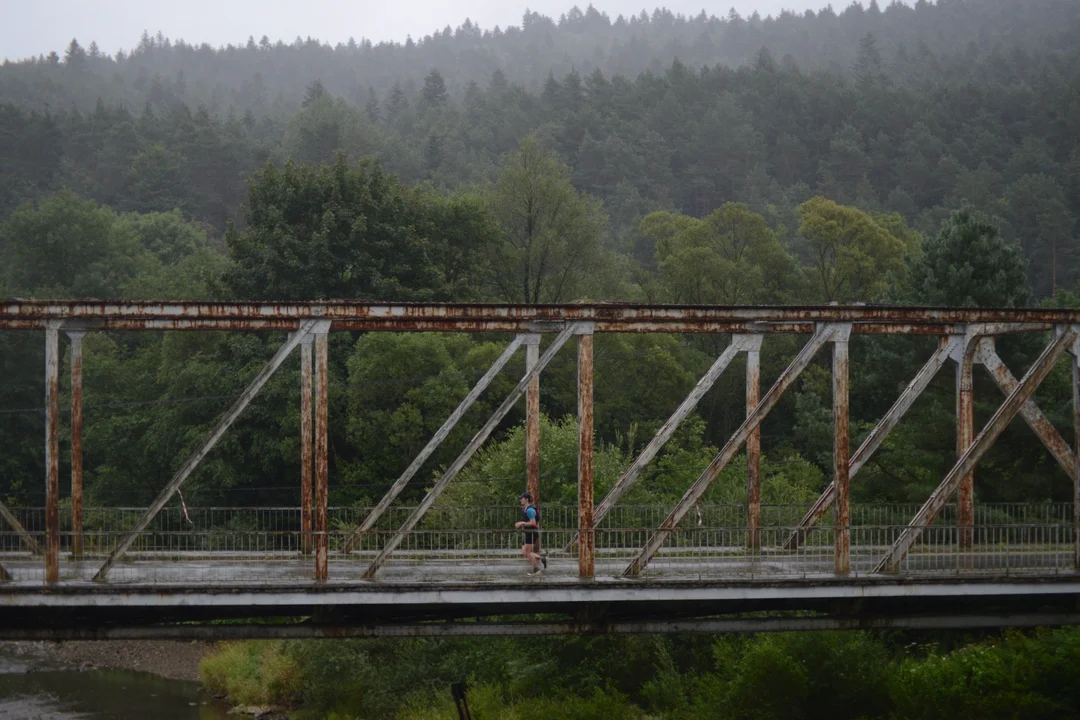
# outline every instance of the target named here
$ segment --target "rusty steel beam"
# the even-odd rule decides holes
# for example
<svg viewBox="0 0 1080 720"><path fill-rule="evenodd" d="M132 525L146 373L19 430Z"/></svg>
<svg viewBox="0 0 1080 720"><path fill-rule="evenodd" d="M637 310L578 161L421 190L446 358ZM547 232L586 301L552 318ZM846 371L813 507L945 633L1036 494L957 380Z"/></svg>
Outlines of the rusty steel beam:
<svg viewBox="0 0 1080 720"><path fill-rule="evenodd" d="M727 368L738 353L746 347L743 342L733 338L732 342L717 359L710 368L699 380L697 384L676 410L661 427L622 476L616 482L594 510L594 523L599 524L621 497L633 484L659 451L693 410L701 399L711 388ZM576 533L563 550L568 551L578 539Z"/></svg>
<svg viewBox="0 0 1080 720"><path fill-rule="evenodd" d="M314 345L316 386L315 398L314 481L314 494L315 510L314 514L315 536L315 580L325 582L328 578L329 531L328 524L328 399L329 374L328 353L328 334L324 331L315 333Z"/></svg>
<svg viewBox="0 0 1080 720"><path fill-rule="evenodd" d="M59 322L52 321L46 329L46 364L45 368L46 388L46 444L45 448L46 468L46 503L45 584L55 584L59 578L59 456Z"/></svg>
<svg viewBox="0 0 1080 720"><path fill-rule="evenodd" d="M623 576L637 576L645 567L686 515L698 502L710 485L743 445L750 434L776 405L784 393L808 365L816 353L842 327L835 324L826 324L821 326L777 380L762 400L692 486L687 491L673 510L623 572Z"/></svg>
<svg viewBox="0 0 1080 720"><path fill-rule="evenodd" d="M834 435L834 447L833 458L834 476L833 483L836 489L834 535L834 572L845 576L850 570L850 498L849 453L850 434L849 427L849 341L850 327L845 327L842 331L838 331L833 335L832 388Z"/></svg>
<svg viewBox="0 0 1080 720"><path fill-rule="evenodd" d="M746 443L747 467L747 545L750 550L760 549L760 516L761 504L760 500L761 482L760 462L761 456L760 427L756 427L750 434ZM763 338L760 334L748 336L737 336L733 340L733 344L741 344L747 352L746 377L746 413L748 418L760 401L760 348Z"/></svg>
<svg viewBox="0 0 1080 720"><path fill-rule="evenodd" d="M302 555L310 555L312 551L313 507L313 452L312 381L313 359L312 349L313 337L309 335L302 340L301 347L301 535Z"/></svg>
<svg viewBox="0 0 1080 720"><path fill-rule="evenodd" d="M501 332L516 333L539 332L556 333L567 320L531 320L527 318L485 319L444 319L379 317L333 320L333 331L366 332ZM594 331L598 333L745 334L773 333L788 334L812 334L815 322L735 320L671 320L659 321L631 319L627 320L598 320L594 322ZM76 321L80 326L103 331L265 331L270 330L293 331L299 326L299 321L286 318L161 318L109 317ZM963 333L967 323L947 323L867 321L853 323L853 332L857 334L897 334L950 335ZM0 318L0 330L41 330L49 320L42 318ZM1046 331L1054 326L1050 323L1016 323L996 323L994 334Z"/></svg>
<svg viewBox="0 0 1080 720"><path fill-rule="evenodd" d="M449 483L455 478L525 392L534 375L540 374L577 329L576 325L571 324L563 329L541 356L536 365L527 371L517 385L474 436L468 445L446 471L441 475L432 488L395 534L390 537L382 549L365 572L364 577L369 579L373 578L392 553L423 517Z"/></svg>
<svg viewBox="0 0 1080 720"><path fill-rule="evenodd" d="M3 502L0 502L0 516L19 536L26 545L28 550L35 555L40 555L42 551L39 545L11 511Z"/></svg>
<svg viewBox="0 0 1080 720"><path fill-rule="evenodd" d="M957 458L961 458L971 445L974 434L973 366L976 341L969 333L955 358L956 362L956 415L957 421L956 444ZM974 469L960 477L957 500L958 508L959 544L960 548L969 548L973 545L974 527Z"/></svg>
<svg viewBox="0 0 1080 720"><path fill-rule="evenodd" d="M299 330L291 335L248 386L230 409L215 425L203 441L181 467L137 522L131 532L123 538L94 576L93 581L104 581L109 571L127 551L138 537L161 510L234 422L308 332L322 323L316 320L306 320Z"/></svg>
<svg viewBox="0 0 1080 720"><path fill-rule="evenodd" d="M593 513L593 458L594 444L593 421L593 335L589 332L578 336L578 412L579 434L578 473L578 494L579 578L592 578L595 573L594 551L595 543L595 525Z"/></svg>
<svg viewBox="0 0 1080 720"><path fill-rule="evenodd" d="M1073 450L1042 412L1033 399L1029 399L1020 409L1020 415L1043 443L1071 479L1076 475L1076 458ZM995 383L1006 396L1012 392L1018 384L1017 380L1005 365L995 350L992 338L982 338L979 343L975 358L987 369Z"/></svg>
<svg viewBox="0 0 1080 720"><path fill-rule="evenodd" d="M461 402L423 449L365 519L360 526L353 531L344 545L343 553L351 552L359 538L370 530L408 483L445 439L479 397L517 352L521 345L528 342L527 336L518 335Z"/></svg>
<svg viewBox="0 0 1080 720"><path fill-rule="evenodd" d="M540 376L535 374L526 391L525 451L526 461L526 489L532 496L534 505L539 507L540 501ZM539 358L540 342L541 336L537 334L528 334L526 338L526 371L532 370Z"/></svg>
<svg viewBox="0 0 1080 720"><path fill-rule="evenodd" d="M923 366L890 409L879 422L852 456L849 465L849 479L854 478L869 459L899 422L936 375L958 346L961 339L957 336L951 336L931 357ZM831 482L786 541L783 548L789 551L795 551L805 539L807 532L816 525L834 503L836 495L836 482Z"/></svg>
<svg viewBox="0 0 1080 720"><path fill-rule="evenodd" d="M82 438L83 422L82 341L86 331L75 330L66 332L71 344L71 450L71 493L73 542L72 547L75 558L81 558L83 551L83 461Z"/></svg>
<svg viewBox="0 0 1080 720"><path fill-rule="evenodd" d="M1080 569L1080 342L1074 342L1072 349L1071 367L1072 373L1072 391L1074 434L1076 453L1074 457L1073 492L1073 516L1074 568Z"/></svg>
<svg viewBox="0 0 1080 720"><path fill-rule="evenodd" d="M917 542L923 531L936 517L949 498L958 488L963 477L971 471L1016 414L1050 372L1055 364L1077 338L1075 327L1067 327L1047 347L1004 402L911 521L884 558L873 572L895 572L911 547Z"/></svg>
<svg viewBox="0 0 1080 720"><path fill-rule="evenodd" d="M1065 324L1080 323L1080 310L1043 308L939 308L896 306L722 306L646 305L627 303L589 303L558 305L524 305L413 303L373 303L341 300L291 303L269 302L147 302L52 300L0 300L0 319L95 319L110 318L243 319L336 320L359 319L468 321L473 320L521 320L555 322L601 321L628 322L711 322L722 321L845 323L875 322L917 324L970 323L1038 323Z"/></svg>

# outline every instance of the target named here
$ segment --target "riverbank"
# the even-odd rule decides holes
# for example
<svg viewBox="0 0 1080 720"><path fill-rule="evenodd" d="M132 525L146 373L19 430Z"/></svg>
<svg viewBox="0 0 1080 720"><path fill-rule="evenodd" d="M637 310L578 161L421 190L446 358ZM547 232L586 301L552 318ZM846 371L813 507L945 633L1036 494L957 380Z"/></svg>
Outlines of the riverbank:
<svg viewBox="0 0 1080 720"><path fill-rule="evenodd" d="M145 672L169 679L191 681L199 681L199 663L214 651L217 643L196 641L110 640L104 641L31 642L12 642L0 643L0 652L11 657L17 657L34 667L82 669L118 669Z"/></svg>

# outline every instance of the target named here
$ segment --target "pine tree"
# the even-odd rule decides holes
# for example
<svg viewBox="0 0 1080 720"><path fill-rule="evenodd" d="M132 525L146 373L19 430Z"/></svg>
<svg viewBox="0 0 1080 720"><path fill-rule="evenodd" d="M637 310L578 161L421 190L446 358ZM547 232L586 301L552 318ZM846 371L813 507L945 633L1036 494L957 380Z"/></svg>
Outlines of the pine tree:
<svg viewBox="0 0 1080 720"><path fill-rule="evenodd" d="M436 107L445 104L448 98L445 82L440 72L434 69L426 76L423 90L421 94L424 101L430 106Z"/></svg>

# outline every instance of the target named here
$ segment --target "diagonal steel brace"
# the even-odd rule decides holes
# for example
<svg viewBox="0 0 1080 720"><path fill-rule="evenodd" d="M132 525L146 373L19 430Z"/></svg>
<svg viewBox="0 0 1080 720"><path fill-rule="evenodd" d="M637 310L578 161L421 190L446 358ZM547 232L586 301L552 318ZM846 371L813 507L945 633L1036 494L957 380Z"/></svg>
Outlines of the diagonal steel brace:
<svg viewBox="0 0 1080 720"><path fill-rule="evenodd" d="M874 573L895 572L910 549L918 540L926 527L935 519L950 497L957 489L962 478L973 470L979 461L1053 368L1054 364L1068 349L1077 336L1076 329L1070 327L1058 335L1047 347L950 471L901 534L888 553L875 568Z"/></svg>
<svg viewBox="0 0 1080 720"><path fill-rule="evenodd" d="M390 538L365 572L363 577L370 579L374 577L389 556L420 521L446 487L464 467L524 393L533 378L537 377L562 347L579 329L577 324L568 324L545 351L533 367L529 368L520 381L448 469L439 478L420 504L414 510L395 534Z"/></svg>
<svg viewBox="0 0 1080 720"><path fill-rule="evenodd" d="M682 403L663 425L626 471L613 486L595 509L593 519L595 528L622 496L635 482L647 466L694 409L701 399L712 387L739 352L745 349L745 343L734 339L699 381ZM577 541L578 536L576 532L563 550L568 551Z"/></svg>
<svg viewBox="0 0 1080 720"><path fill-rule="evenodd" d="M462 401L409 466L388 491L359 527L355 529L346 542L343 549L344 554L351 552L359 538L373 527L377 521L410 480L445 439L464 415L510 360L524 342L524 335L518 335L475 386Z"/></svg>
<svg viewBox="0 0 1080 720"><path fill-rule="evenodd" d="M823 324L816 332L764 397L702 474L686 492L680 501L623 573L624 576L636 576L643 570L681 521L700 499L714 480L740 449L747 439L779 401L783 394L809 364L819 349L838 332L843 332L848 326L844 324Z"/></svg>
<svg viewBox="0 0 1080 720"><path fill-rule="evenodd" d="M899 422L954 352L960 347L962 336L952 336L945 345L939 348L923 366L890 409L874 428L851 458L849 468L849 478L853 479L860 470ZM836 497L836 486L833 480L800 522L784 544L784 550L794 551L805 538L807 533L831 507Z"/></svg>
<svg viewBox="0 0 1080 720"><path fill-rule="evenodd" d="M292 334L250 384L226 414L222 417L196 450L185 462L128 534L113 551L94 577L93 581L103 581L114 564L130 547L171 498L223 435L289 355L314 328L327 321L313 319L302 321L298 330Z"/></svg>
<svg viewBox="0 0 1080 720"><path fill-rule="evenodd" d="M1033 399L1029 399L1020 409L1019 414L1040 439L1070 478L1076 477L1076 457L1072 449L1052 424L1041 411ZM995 382L1005 395L1012 393L1019 383L997 354L992 339L986 338L980 342L976 352L976 359L985 366Z"/></svg>
<svg viewBox="0 0 1080 720"><path fill-rule="evenodd" d="M17 518L5 504L0 501L0 515L12 528L26 544L29 551L35 555L40 555L42 551L39 545L22 525Z"/></svg>

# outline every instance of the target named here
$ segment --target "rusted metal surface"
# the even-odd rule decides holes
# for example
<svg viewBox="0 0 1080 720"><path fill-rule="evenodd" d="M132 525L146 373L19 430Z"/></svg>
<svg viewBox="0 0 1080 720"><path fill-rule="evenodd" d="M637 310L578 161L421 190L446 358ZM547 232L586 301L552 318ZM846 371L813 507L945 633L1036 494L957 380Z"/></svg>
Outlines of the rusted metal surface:
<svg viewBox="0 0 1080 720"><path fill-rule="evenodd" d="M341 319L332 321L333 331L368 332L496 332L519 333L534 332L557 333L568 320L502 319L498 320L389 318ZM812 334L816 325L812 322L772 322L745 320L716 321L691 319L666 321L634 320L599 320L594 323L596 333L749 334ZM299 321L285 318L151 318L105 317L97 319L70 321L93 330L108 331L293 331L299 326ZM886 322L875 321L853 323L853 333L873 335L887 334L950 335L963 333L967 323L942 324ZM0 330L41 330L48 321L44 319L0 319ZM1045 331L1054 327L1049 323L1000 323L996 334Z"/></svg>
<svg viewBox="0 0 1080 720"><path fill-rule="evenodd" d="M1061 332L1047 347L984 428L970 445L896 541L886 556L876 567L875 572L896 572L900 563L928 525L936 518L952 493L956 491L963 477L971 472L981 458L1050 372L1055 364L1077 338L1077 332L1071 326Z"/></svg>
<svg viewBox="0 0 1080 720"><path fill-rule="evenodd" d="M104 581L113 565L127 552L139 534L143 532L189 476L285 360L311 329L319 325L319 321L306 320L298 331L292 334L244 391L231 408L218 422L195 451L185 462L135 525L133 529L116 547L94 577L94 581Z"/></svg>
<svg viewBox="0 0 1080 720"><path fill-rule="evenodd" d="M848 332L838 332L833 336L832 383L834 434L834 450L833 454L834 476L833 483L836 488L834 536L834 567L837 574L848 574L850 567L850 533L849 414L848 394L849 384L849 353Z"/></svg>
<svg viewBox="0 0 1080 720"><path fill-rule="evenodd" d="M641 572L686 515L700 499L710 485L743 445L751 432L759 426L761 422L779 401L783 394L797 378L824 344L829 341L840 326L833 324L826 324L821 326L775 383L748 418L744 422L708 467L688 490L667 518L648 540L646 544L624 571L623 576L636 576Z"/></svg>
<svg viewBox="0 0 1080 720"><path fill-rule="evenodd" d="M715 383L743 347L734 340L699 380L696 386L675 411L661 427L628 469L616 482L594 510L594 522L599 523L638 478L645 468L693 410L701 399ZM576 535L565 548L569 549L577 539Z"/></svg>
<svg viewBox="0 0 1080 720"><path fill-rule="evenodd" d="M334 330L393 330L474 332L491 331L529 332L556 332L552 324L585 321L594 323L595 332L810 332L815 323L851 322L855 333L912 333L953 334L960 325L976 323L1001 325L993 332L1011 332L1056 324L1080 322L1080 311L1055 309L918 308L879 306L732 307L710 306L656 306L615 303L559 305L421 304L362 303L347 301L300 303L206 303L52 301L14 300L0 302L0 328L40 327L44 320L78 320L105 329L291 329L287 322L321 318L334 321Z"/></svg>
<svg viewBox="0 0 1080 720"><path fill-rule="evenodd" d="M1049 420L1041 411L1032 398L1021 407L1020 415L1040 439L1069 477L1074 477L1077 471L1075 455L1072 449ZM976 360L985 367L995 382L1006 396L1014 390L1018 382L1002 361L996 352L992 338L984 338L980 340L976 354Z"/></svg>
<svg viewBox="0 0 1080 720"><path fill-rule="evenodd" d="M756 551L760 546L761 483L760 462L761 456L760 427L755 427L748 437L746 444L747 466L747 547ZM761 335L735 337L733 344L744 344L747 353L746 370L746 412L748 418L760 401L760 346L763 339Z"/></svg>
<svg viewBox="0 0 1080 720"><path fill-rule="evenodd" d="M957 427L956 440L957 458L961 457L970 447L974 437L973 366L973 356L976 346L974 341L968 340L962 350L961 354L957 357L956 376L956 417ZM958 509L959 543L961 548L969 548L973 545L974 517L974 469L960 478L958 490Z"/></svg>
<svg viewBox="0 0 1080 720"><path fill-rule="evenodd" d="M879 422L850 459L849 470L849 479L854 477L879 447L891 431L899 422L944 365L962 340L956 336L946 337L939 348L924 365L905 389L891 408ZM817 524L834 502L836 493L836 484L832 481L804 517L783 546L785 550L796 550L805 539L807 531Z"/></svg>
<svg viewBox="0 0 1080 720"><path fill-rule="evenodd" d="M82 368L83 364L82 343L85 331L66 331L71 344L71 392L72 398L71 415L71 475L72 537L73 553L77 559L83 555L83 458L82 442L83 416L82 410L83 396Z"/></svg>
<svg viewBox="0 0 1080 720"><path fill-rule="evenodd" d="M332 321L333 331L368 332L496 332L519 333L534 332L557 333L565 323L574 320L536 321L524 319L488 320L442 320L386 318L382 319L346 319ZM811 322L710 321L680 320L664 322L601 320L594 323L596 333L750 334L770 333L779 334L812 334L816 324ZM95 331L293 331L300 325L298 320L261 318L235 319L104 318L74 321ZM923 324L870 322L853 324L853 333L874 335L889 334L950 335L963 332L965 324ZM48 321L43 319L0 319L0 330L41 330ZM1052 324L1017 324L1002 324L1001 333L1049 330Z"/></svg>
<svg viewBox="0 0 1080 720"><path fill-rule="evenodd" d="M346 542L343 551L347 553L351 552L356 542L362 535L370 530L408 483L449 434L464 415L516 353L526 338L518 335L457 407L418 455L359 526L350 536Z"/></svg>
<svg viewBox="0 0 1080 720"><path fill-rule="evenodd" d="M328 579L328 560L329 546L328 523L328 403L329 368L328 363L328 336L326 332L320 332L315 335L316 392L315 397L315 487L314 491L315 511L315 580L324 581Z"/></svg>
<svg viewBox="0 0 1080 720"><path fill-rule="evenodd" d="M59 378L59 340L58 323L53 322L46 329L46 365L45 369L46 387L46 446L45 450L46 466L46 529L45 552L45 583L50 584L58 583L59 577Z"/></svg>
<svg viewBox="0 0 1080 720"><path fill-rule="evenodd" d="M579 578L592 578L596 572L594 554L595 540L593 508L593 459L594 443L593 420L593 337L591 333L580 335L578 339L578 412L579 434L578 473L578 496Z"/></svg>
<svg viewBox="0 0 1080 720"><path fill-rule="evenodd" d="M420 504L410 515L396 533L387 540L382 549L365 572L364 578L373 578L388 558L434 503L445 488L463 468L525 392L534 375L539 375L578 328L574 325L569 325L557 336L541 356L536 365L527 371L517 385L489 418L454 462L439 478Z"/></svg>
<svg viewBox="0 0 1080 720"><path fill-rule="evenodd" d="M526 392L525 452L526 460L526 489L532 496L534 505L540 507L540 378L537 374L530 383ZM537 334L528 334L526 338L526 371L532 370L539 358L540 342L541 336Z"/></svg>
<svg viewBox="0 0 1080 720"><path fill-rule="evenodd" d="M313 455L312 372L313 360L312 349L313 337L309 335L302 340L301 347L301 533L301 550L304 555L310 555L312 551L313 507Z"/></svg>
<svg viewBox="0 0 1080 720"><path fill-rule="evenodd" d="M1072 350L1072 389L1074 436L1076 452L1074 456L1073 497L1073 525L1074 555L1074 568L1080 569L1080 343L1074 343Z"/></svg>
<svg viewBox="0 0 1080 720"><path fill-rule="evenodd" d="M108 317L159 318L264 318L303 320L377 319L478 320L516 319L548 321L688 321L747 320L762 322L811 322L966 323L1080 323L1080 310L1041 308L936 308L901 306L836 305L814 306L729 306L649 305L622 303L541 304L533 305L417 303L372 303L340 300L290 303L264 302L154 302L29 300L0 300L0 319L33 318L68 319L88 319Z"/></svg>

